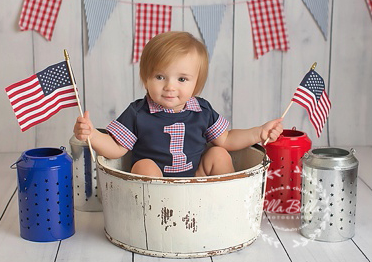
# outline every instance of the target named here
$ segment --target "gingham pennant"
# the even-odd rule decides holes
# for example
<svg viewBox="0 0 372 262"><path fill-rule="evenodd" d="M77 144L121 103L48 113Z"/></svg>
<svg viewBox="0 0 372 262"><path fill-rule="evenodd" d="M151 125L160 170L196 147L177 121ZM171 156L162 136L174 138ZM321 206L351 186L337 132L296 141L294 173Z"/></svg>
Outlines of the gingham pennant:
<svg viewBox="0 0 372 262"><path fill-rule="evenodd" d="M369 9L371 15L372 17L372 0L366 0L367 5Z"/></svg>
<svg viewBox="0 0 372 262"><path fill-rule="evenodd" d="M253 38L255 50L255 56L258 60L258 58L271 50L275 49L285 51L289 50L289 44L288 37L284 15L284 9L282 4L282 0L251 0L253 1L247 2L250 16Z"/></svg>
<svg viewBox="0 0 372 262"><path fill-rule="evenodd" d="M57 19L60 7L62 0L24 0L23 6L19 22L19 26L21 31L32 30L39 32L43 36L49 41L51 41L55 24Z"/></svg>
<svg viewBox="0 0 372 262"><path fill-rule="evenodd" d="M135 38L133 54L133 63L138 62L145 44L153 37L161 33L166 32L170 30L171 24L172 6L141 3L137 3L136 6L136 24L135 28L136 30L135 34Z"/></svg>

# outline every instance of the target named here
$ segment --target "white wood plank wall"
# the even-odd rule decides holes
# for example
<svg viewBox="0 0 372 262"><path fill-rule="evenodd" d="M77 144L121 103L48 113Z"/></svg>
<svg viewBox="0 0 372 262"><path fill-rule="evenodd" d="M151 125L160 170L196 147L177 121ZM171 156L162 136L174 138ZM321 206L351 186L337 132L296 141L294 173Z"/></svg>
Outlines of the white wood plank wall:
<svg viewBox="0 0 372 262"><path fill-rule="evenodd" d="M272 51L257 60L254 55L251 29L247 3L235 0L132 0L131 4L123 1L119 3L106 24L92 51L88 52L84 7L82 1L63 1L51 43L37 33L30 31L22 32L17 28L23 0L0 0L0 85L2 89L64 59L63 49L68 49L84 107L90 111L92 120L97 127L104 127L121 113L131 101L144 95L138 76L138 64L131 64L135 19L135 3L144 2L173 5L172 26L172 30L184 30L201 37L189 6L205 4L228 4L210 65L210 74L202 96L208 99L217 111L231 121L233 128L249 128L280 116L288 105L294 91L314 61L318 62L317 70L324 78L332 104L329 120L319 140L310 123L305 109L294 104L285 118L284 127L288 129L294 126L299 130L306 132L315 146L372 145L372 48L372 20L364 0L330 0L328 40L324 39L312 17L301 0L284 2L290 45L289 52ZM22 133L19 128L5 92L0 93L1 126L0 131L1 143L0 152L18 152L37 147L51 147L68 146L74 122L79 113L77 107L64 109L47 121Z"/></svg>

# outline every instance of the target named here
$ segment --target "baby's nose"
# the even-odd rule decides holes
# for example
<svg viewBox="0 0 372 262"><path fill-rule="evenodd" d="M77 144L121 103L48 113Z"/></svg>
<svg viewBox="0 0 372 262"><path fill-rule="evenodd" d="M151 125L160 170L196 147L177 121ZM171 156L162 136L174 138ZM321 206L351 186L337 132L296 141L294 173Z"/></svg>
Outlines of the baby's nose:
<svg viewBox="0 0 372 262"><path fill-rule="evenodd" d="M164 87L164 90L170 91L168 90L174 90L175 88L174 87L174 83L170 82L172 81L167 81Z"/></svg>

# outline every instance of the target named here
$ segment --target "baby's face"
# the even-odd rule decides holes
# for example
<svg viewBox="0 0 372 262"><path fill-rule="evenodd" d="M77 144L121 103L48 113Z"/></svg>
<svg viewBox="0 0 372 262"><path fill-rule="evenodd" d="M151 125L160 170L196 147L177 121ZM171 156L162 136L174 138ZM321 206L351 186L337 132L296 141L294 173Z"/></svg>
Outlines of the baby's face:
<svg viewBox="0 0 372 262"><path fill-rule="evenodd" d="M180 57L176 59L166 68L159 68L155 70L153 75L149 78L145 84L148 93L154 102L168 109L172 109L176 112L182 111L186 103L192 96L198 79L200 63L199 57L196 52L191 52L186 55Z"/></svg>

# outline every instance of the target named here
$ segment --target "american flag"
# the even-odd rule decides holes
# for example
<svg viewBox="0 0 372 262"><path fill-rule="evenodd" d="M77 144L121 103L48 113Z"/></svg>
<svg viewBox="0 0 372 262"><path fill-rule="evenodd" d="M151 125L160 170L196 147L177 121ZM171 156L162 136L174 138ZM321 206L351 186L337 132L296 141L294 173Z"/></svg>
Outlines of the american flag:
<svg viewBox="0 0 372 262"><path fill-rule="evenodd" d="M68 69L66 60L57 64L50 66L42 71L28 78L7 87L5 89L19 124L22 131L24 131L35 125L40 123L46 120L64 108L78 105L72 82Z"/></svg>
<svg viewBox="0 0 372 262"><path fill-rule="evenodd" d="M328 117L330 108L331 108L331 103L329 99L325 90L325 86L323 78L314 70L310 70L305 76L296 91L292 99L295 102L306 108L311 122L316 130L317 136L320 137L320 134Z"/></svg>

